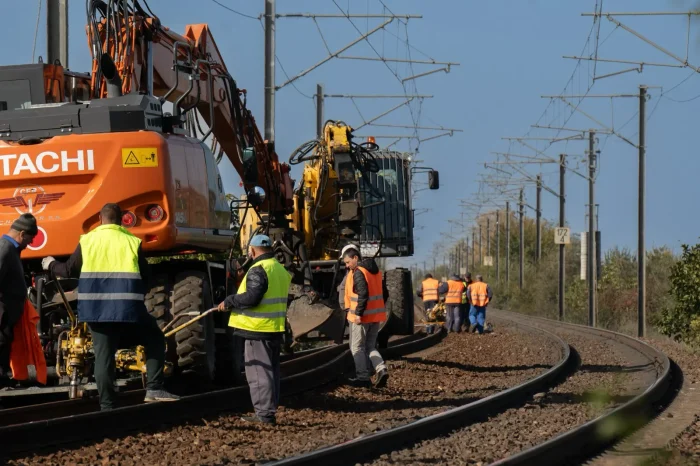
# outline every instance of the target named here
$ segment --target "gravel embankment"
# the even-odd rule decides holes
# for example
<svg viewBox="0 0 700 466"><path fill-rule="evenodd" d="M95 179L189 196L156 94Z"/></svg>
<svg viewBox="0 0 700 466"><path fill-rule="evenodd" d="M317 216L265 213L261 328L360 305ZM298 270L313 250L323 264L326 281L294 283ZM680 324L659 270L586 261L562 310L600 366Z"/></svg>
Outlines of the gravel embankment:
<svg viewBox="0 0 700 466"><path fill-rule="evenodd" d="M277 426L249 425L232 413L177 426L162 426L159 432L144 433L51 451L38 452L8 461L13 465L43 464L117 464L121 465L210 464L256 464L286 457L355 438L360 435L400 425L489 395L520 383L537 375L553 365L559 359L559 351L555 344L538 333L533 334L523 333L507 323L496 326L496 333L482 336L470 334L449 335L439 346L424 353L424 358L410 357L390 362L390 379L386 388L379 390L365 390L341 385L313 391L281 401ZM502 433L489 435L476 432L469 437L483 439L488 443L510 444ZM562 402L569 395L564 391L558 395L560 400L543 400L543 404ZM534 409L527 408L523 421ZM612 358L609 363L620 362ZM475 445L473 441L464 445Z"/></svg>

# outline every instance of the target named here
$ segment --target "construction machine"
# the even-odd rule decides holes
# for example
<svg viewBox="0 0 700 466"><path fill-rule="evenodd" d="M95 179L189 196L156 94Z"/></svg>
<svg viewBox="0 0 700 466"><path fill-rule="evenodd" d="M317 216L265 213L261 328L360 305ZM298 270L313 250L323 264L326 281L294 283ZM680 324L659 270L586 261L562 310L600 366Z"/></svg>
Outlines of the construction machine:
<svg viewBox="0 0 700 466"><path fill-rule="evenodd" d="M163 329L180 329L167 340L169 370L176 379L191 376L199 382L229 384L237 375L228 313L201 314L235 291L250 261L244 258L249 240L256 231L271 236L276 256L293 277L287 337L301 339L314 330L324 338L338 340L339 316L335 287L340 277L336 238L350 238L348 230L359 233L361 242L381 249L381 234L367 234L357 213L377 206L375 185L381 172L363 149L360 161L346 163L333 142L333 165L317 166L316 185L311 185L312 174L305 171L302 191L294 189L289 164L281 162L271 144L262 137L246 102L246 93L229 72L207 24L187 25L182 36L163 26L144 0L86 0L87 37L92 59L91 72L74 72L55 62L0 67L0 157L3 173L0 183L0 223L9 227L19 214L30 212L38 219L39 234L22 254L30 300L40 313L38 330L49 369L49 385L74 397L81 396L93 376L92 343L88 327L80 321L76 279L51 276L41 269L40 259L48 255L63 259L75 250L80 237L97 226L99 209L108 202L117 202L123 212L122 225L142 240L143 251L156 263L144 303ZM115 360L120 384L140 379L145 371L142 347L119 349ZM227 199L219 166L229 162L239 174L245 196ZM330 213L335 208L335 226L342 225L339 237L328 228L318 231ZM321 204L308 203L307 190L323 200ZM363 199L354 212L349 199ZM407 163L402 158L400 171L405 176ZM338 169L343 178L341 183L334 182ZM308 233L322 237L323 246ZM338 185L337 196L327 189ZM350 189L350 178L358 188Z"/></svg>
<svg viewBox="0 0 700 466"><path fill-rule="evenodd" d="M412 166L411 154L379 149L373 138L358 143L353 136L353 129L343 121L327 120L319 138L307 142L298 147L289 158L290 165L304 164L302 176L293 196L294 211L290 216L291 227L303 237L299 244L305 246L312 275L312 287L321 295L318 304L313 304L308 296L301 295L290 303L288 314L295 340L332 339L340 342L345 328L345 314L340 305L337 287L346 274L339 253L346 244L358 244L364 257L390 257L409 256L413 254L413 212L411 204L411 181L414 171L429 170L429 189L439 189L438 173L432 169ZM413 301L410 271L403 268L384 271L385 300L388 310L388 318L381 331L380 343L386 344L389 335L413 334ZM242 229L253 234L253 220Z"/></svg>

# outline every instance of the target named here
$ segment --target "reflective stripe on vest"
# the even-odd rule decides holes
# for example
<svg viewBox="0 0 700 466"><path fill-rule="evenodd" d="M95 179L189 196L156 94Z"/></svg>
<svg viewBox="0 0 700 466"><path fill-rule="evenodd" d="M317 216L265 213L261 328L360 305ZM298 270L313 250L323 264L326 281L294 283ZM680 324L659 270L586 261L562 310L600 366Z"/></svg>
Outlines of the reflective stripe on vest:
<svg viewBox="0 0 700 466"><path fill-rule="evenodd" d="M445 304L462 304L462 294L464 287L463 282L454 280L448 280L448 290L445 301Z"/></svg>
<svg viewBox="0 0 700 466"><path fill-rule="evenodd" d="M104 321L137 321L139 313L145 311L143 286L138 261L138 250L142 241L120 225L100 225L91 232L81 236L80 241L82 264L78 287L78 311L80 319L87 322Z"/></svg>
<svg viewBox="0 0 700 466"><path fill-rule="evenodd" d="M470 293L472 304L476 306L482 307L487 305L489 301L488 295L487 284L483 282L475 282L470 285Z"/></svg>
<svg viewBox="0 0 700 466"><path fill-rule="evenodd" d="M423 301L438 301L438 293L439 281L433 278L429 278L422 282L423 289L422 296Z"/></svg>
<svg viewBox="0 0 700 466"><path fill-rule="evenodd" d="M285 332L286 313L289 290L292 278L288 271L273 257L258 262L254 267L262 267L266 274L268 282L268 287L260 303L255 307L248 309L235 309L231 311L228 326L254 332ZM246 291L247 281L247 272L236 294L241 294Z"/></svg>
<svg viewBox="0 0 700 466"><path fill-rule="evenodd" d="M386 311L383 296L382 277L382 273L373 274L369 273L364 267L357 267L356 271L350 271L347 276L345 288L345 300L349 305L350 311L356 311L359 297L354 291L354 283L353 274L358 271L363 274L368 286L368 297L366 307L360 319L362 323L369 323L384 322L386 319Z"/></svg>

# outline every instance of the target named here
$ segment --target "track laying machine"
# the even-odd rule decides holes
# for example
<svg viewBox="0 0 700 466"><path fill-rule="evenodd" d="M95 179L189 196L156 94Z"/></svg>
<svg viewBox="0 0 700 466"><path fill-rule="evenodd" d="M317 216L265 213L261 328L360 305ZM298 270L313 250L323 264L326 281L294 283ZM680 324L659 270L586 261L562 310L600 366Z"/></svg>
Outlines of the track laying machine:
<svg viewBox="0 0 700 466"><path fill-rule="evenodd" d="M189 25L182 36L164 27L143 0L87 0L87 36L93 65L90 73L73 72L54 62L0 67L0 157L3 173L0 184L0 222L8 227L20 213L31 212L38 218L39 234L23 254L29 298L40 314L39 333L50 370L50 385L63 388L76 398L92 375L92 345L89 331L76 314L77 281L49 276L40 269L42 256L67 257L75 248L81 235L97 226L99 209L107 202L118 202L124 213L121 224L141 239L147 256L165 258L153 267L153 282L145 300L148 309L162 328L178 328L233 293L246 262L238 257L254 233L263 232L273 238L275 253L294 278L290 303L288 339L342 339L345 324L335 291L343 272L337 253L347 241L359 241L367 255L393 256L412 255L412 212L410 204L410 160L402 154L379 150L375 143L354 143L349 126L329 120L323 137L291 156L290 164L305 162L303 177L295 191L289 164L280 161L272 146L263 139L246 104L246 93L229 73L207 25ZM190 375L201 381L228 384L234 379L235 367L227 312L206 315L168 339L168 364L175 377ZM403 313L404 300L413 300L406 269L386 272L388 308L396 304L383 334L413 333L412 314ZM116 361L121 380L139 379L145 369L141 347L119 350ZM227 199L218 164L229 161L240 175L245 197ZM191 253L222 254L222 260L193 260ZM430 170L430 188L437 189L437 172Z"/></svg>

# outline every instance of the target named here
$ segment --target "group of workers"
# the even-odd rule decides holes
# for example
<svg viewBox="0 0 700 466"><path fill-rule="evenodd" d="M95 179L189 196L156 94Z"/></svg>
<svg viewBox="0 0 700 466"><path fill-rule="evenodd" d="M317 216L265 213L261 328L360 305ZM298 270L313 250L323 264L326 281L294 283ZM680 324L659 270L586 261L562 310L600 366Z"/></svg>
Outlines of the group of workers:
<svg viewBox="0 0 700 466"><path fill-rule="evenodd" d="M78 317L88 324L92 336L94 356L94 373L101 411L114 409L117 401L115 390L115 352L120 347L141 345L145 347L147 376L145 402L175 401L180 398L164 389L165 337L154 317L148 313L144 301L150 278L149 268L139 239L121 225L122 212L118 204L108 203L99 212L100 226L81 236L76 249L64 263L49 256L42 259L42 268L54 277L78 278ZM218 306L219 311L230 312L229 325L244 342L244 365L255 415L241 418L253 423L275 424L280 394L280 348L285 326L291 275L274 256L270 237L260 234L251 238L247 253L252 262L236 293L227 297ZM360 387L384 387L388 379L387 367L375 346L381 325L386 319L381 272L372 258L361 258L359 246L349 244L340 252L347 272L340 286L340 305L346 311L350 329L350 345L356 368L355 377L349 379L350 384ZM27 289L20 255L38 233L37 219L31 214L22 214L0 240L0 388L13 384L12 357L13 332L25 311Z"/></svg>
<svg viewBox="0 0 700 466"><path fill-rule="evenodd" d="M473 282L471 272L460 278L457 274L452 274L446 282L441 282L428 273L418 288L416 293L423 301L426 314L439 302L440 295L444 295L445 311L445 326L449 332L459 333L463 330L473 333L484 334L486 309L493 296L492 288L483 281L483 275L477 275Z"/></svg>

